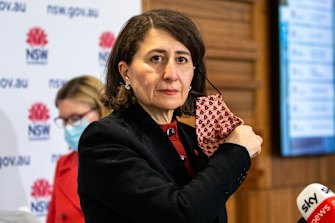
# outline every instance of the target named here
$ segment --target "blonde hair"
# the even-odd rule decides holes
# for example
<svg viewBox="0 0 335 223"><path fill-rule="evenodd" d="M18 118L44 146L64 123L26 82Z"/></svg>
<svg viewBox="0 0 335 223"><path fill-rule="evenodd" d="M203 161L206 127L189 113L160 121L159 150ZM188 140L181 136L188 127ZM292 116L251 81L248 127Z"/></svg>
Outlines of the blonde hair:
<svg viewBox="0 0 335 223"><path fill-rule="evenodd" d="M100 99L101 95L104 94L104 90L105 88L103 83L95 77L90 75L83 75L74 78L65 83L58 91L55 100L55 104L57 108L60 101L66 99L74 99L82 103L89 105L92 109L96 108L99 112L100 118L104 117L112 111L104 105Z"/></svg>

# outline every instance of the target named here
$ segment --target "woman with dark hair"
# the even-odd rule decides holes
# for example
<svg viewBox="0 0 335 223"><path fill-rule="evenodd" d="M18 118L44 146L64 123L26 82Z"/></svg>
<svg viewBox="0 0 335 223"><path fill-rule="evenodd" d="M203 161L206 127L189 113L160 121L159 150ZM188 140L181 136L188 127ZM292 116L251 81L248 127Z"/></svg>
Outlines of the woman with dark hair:
<svg viewBox="0 0 335 223"><path fill-rule="evenodd" d="M171 223L186 222L194 223L201 222L227 222L225 203L243 181L251 164L250 158L260 153L262 138L255 134L250 126L241 125L235 128L210 158L204 154L198 144L195 128L179 122L175 117L183 115L195 115L195 97L205 94L206 71L204 61L205 48L197 27L189 18L178 12L162 9L157 9L132 17L123 28L116 41L108 62L106 82L107 86L104 103L113 109L113 113L104 119L90 124L81 137L79 148L78 190L82 209L87 223L100 222L167 222Z"/></svg>

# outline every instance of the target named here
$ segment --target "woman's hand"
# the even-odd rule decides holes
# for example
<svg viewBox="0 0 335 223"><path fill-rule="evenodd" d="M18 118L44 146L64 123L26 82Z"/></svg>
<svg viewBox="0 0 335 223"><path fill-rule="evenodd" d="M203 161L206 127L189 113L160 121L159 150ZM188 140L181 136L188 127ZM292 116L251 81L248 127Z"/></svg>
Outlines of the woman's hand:
<svg viewBox="0 0 335 223"><path fill-rule="evenodd" d="M255 157L260 154L261 150L261 145L263 141L263 140L260 136L255 134L255 133L251 127L247 125L240 125L233 130L226 139L224 143L232 143L240 145L246 148L251 158Z"/></svg>

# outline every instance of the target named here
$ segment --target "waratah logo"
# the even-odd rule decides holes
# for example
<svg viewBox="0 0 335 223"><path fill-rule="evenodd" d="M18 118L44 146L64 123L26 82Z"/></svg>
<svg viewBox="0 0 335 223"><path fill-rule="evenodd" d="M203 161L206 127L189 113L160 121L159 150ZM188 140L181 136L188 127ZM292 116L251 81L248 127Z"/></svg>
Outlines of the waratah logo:
<svg viewBox="0 0 335 223"><path fill-rule="evenodd" d="M45 123L50 118L49 113L49 111L46 105L42 103L38 102L38 103L33 104L29 110L29 117L28 117L30 121L34 123L37 122L43 122Z"/></svg>
<svg viewBox="0 0 335 223"><path fill-rule="evenodd" d="M31 47L26 50L26 57L28 64L46 64L47 62L48 54L48 50L44 47L48 44L47 35L46 33L42 28L38 27L33 27L28 31L27 36L26 42Z"/></svg>
<svg viewBox="0 0 335 223"><path fill-rule="evenodd" d="M33 199L31 202L31 212L38 216L46 216L46 215L48 211L48 207L52 192L52 187L46 179L37 179L33 184L31 188L31 195Z"/></svg>
<svg viewBox="0 0 335 223"><path fill-rule="evenodd" d="M49 110L45 104L39 102L34 104L33 104L29 110L29 114L28 118L31 122L33 124L28 125L28 131L29 139L32 140L45 140L49 139L50 131L50 124L46 123L50 119Z"/></svg>
<svg viewBox="0 0 335 223"><path fill-rule="evenodd" d="M31 188L31 196L36 199L43 198L49 198L51 195L52 191L52 187L46 179L37 179L33 184Z"/></svg>
<svg viewBox="0 0 335 223"><path fill-rule="evenodd" d="M108 31L102 33L99 40L99 45L101 49L101 50L99 53L99 63L101 66L105 66L106 63L110 52L112 48L114 45L116 39L112 32L108 32Z"/></svg>
<svg viewBox="0 0 335 223"><path fill-rule="evenodd" d="M44 30L38 27L32 27L27 34L27 43L32 47L40 46L43 47L48 43L47 36Z"/></svg>
<svg viewBox="0 0 335 223"><path fill-rule="evenodd" d="M114 33L109 32L105 32L100 36L100 40L99 45L102 49L106 49L110 50L113 46L115 42L115 40L116 40L114 35L112 34Z"/></svg>

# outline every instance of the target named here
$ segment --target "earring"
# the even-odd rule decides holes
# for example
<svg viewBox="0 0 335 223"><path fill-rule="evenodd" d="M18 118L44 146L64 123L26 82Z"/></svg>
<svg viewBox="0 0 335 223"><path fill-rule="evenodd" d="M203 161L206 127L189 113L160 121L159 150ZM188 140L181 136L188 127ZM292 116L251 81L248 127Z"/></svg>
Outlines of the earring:
<svg viewBox="0 0 335 223"><path fill-rule="evenodd" d="M189 86L189 92L192 88L192 86Z"/></svg>
<svg viewBox="0 0 335 223"><path fill-rule="evenodd" d="M125 89L129 91L131 88L130 83L129 85L128 83L124 85Z"/></svg>

